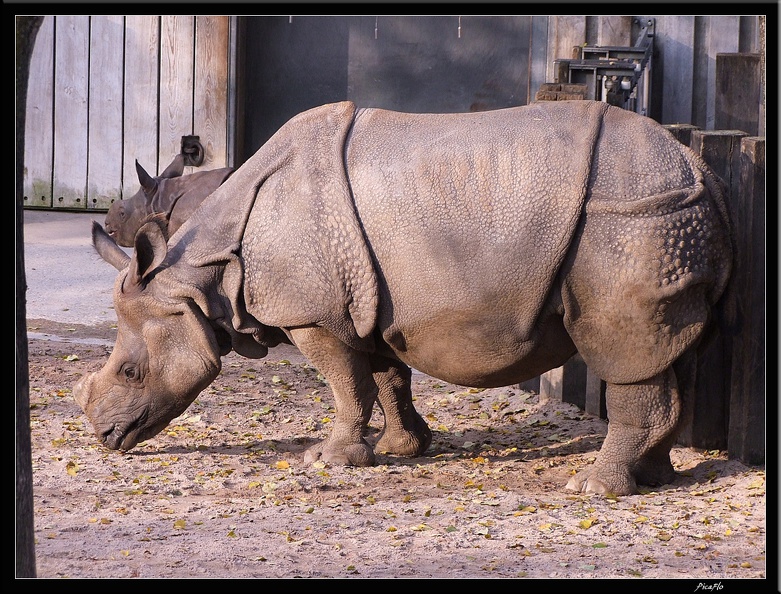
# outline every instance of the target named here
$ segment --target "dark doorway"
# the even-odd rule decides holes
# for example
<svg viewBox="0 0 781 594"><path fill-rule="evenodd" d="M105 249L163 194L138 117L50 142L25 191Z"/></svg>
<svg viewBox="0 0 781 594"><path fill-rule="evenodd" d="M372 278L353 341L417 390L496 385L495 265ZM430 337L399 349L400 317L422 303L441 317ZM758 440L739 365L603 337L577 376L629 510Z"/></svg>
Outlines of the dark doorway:
<svg viewBox="0 0 781 594"><path fill-rule="evenodd" d="M285 122L299 112L326 103L350 99L360 107L377 107L408 112L447 112L480 111L526 104L528 100L530 39L532 16L325 16L248 16L240 19L237 156L241 164L252 154Z"/></svg>

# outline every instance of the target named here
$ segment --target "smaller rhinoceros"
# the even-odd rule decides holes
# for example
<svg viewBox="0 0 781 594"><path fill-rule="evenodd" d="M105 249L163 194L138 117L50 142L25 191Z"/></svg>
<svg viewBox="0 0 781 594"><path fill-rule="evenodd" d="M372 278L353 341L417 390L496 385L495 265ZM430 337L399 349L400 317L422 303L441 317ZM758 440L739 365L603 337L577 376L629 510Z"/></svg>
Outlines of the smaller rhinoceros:
<svg viewBox="0 0 781 594"><path fill-rule="evenodd" d="M105 221L105 228L108 233L120 246L132 247L134 238L141 225L151 216L164 213L168 223L168 233L173 234L209 194L221 185L233 173L233 167L228 167L184 175L184 155L178 154L160 176L152 178L136 160L136 169L141 187L137 193L130 198L114 202L108 210Z"/></svg>

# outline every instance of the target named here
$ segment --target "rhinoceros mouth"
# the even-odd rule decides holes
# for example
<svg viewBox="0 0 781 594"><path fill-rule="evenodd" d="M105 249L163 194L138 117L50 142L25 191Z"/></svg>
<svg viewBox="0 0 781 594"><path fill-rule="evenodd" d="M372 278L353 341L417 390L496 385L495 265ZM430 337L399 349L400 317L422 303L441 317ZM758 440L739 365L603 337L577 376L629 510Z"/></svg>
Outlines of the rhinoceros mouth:
<svg viewBox="0 0 781 594"><path fill-rule="evenodd" d="M112 450L127 451L131 449L140 441L139 437L144 427L148 414L148 408L144 408L141 414L129 423L115 423L102 432L100 436L101 443L107 448Z"/></svg>

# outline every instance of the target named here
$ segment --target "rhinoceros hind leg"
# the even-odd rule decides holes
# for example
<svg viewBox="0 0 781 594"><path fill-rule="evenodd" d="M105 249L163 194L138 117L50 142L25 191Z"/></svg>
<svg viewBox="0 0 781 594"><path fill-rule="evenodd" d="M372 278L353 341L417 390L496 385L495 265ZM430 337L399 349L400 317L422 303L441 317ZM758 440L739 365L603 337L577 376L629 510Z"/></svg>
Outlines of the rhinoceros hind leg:
<svg viewBox="0 0 781 594"><path fill-rule="evenodd" d="M676 476L669 457L669 453L680 425L682 402L675 375L671 368L648 380L632 384L607 384L606 399L609 421L607 435L594 464L575 475L567 484L567 488L582 492L602 494L629 495L637 492L637 484L656 485L670 483Z"/></svg>
<svg viewBox="0 0 781 594"><path fill-rule="evenodd" d="M377 399L383 411L385 422L383 431L375 447L375 452L410 457L419 456L425 452L432 440L432 433L425 421L414 408L411 390L411 370L405 363L374 355L372 362L373 376L378 389Z"/></svg>

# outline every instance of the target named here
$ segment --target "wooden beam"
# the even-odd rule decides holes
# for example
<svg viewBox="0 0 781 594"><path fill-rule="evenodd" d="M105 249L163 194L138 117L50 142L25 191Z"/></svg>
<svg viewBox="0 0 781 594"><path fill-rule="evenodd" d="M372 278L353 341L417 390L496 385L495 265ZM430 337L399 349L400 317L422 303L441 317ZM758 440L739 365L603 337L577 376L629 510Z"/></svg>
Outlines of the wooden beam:
<svg viewBox="0 0 781 594"><path fill-rule="evenodd" d="M738 459L748 464L761 464L765 462L765 400L767 396L766 383L765 344L766 324L765 245L766 231L765 225L766 209L765 174L765 137L747 137L742 139L740 150L740 191L737 197L735 228L739 249L733 282L737 295L736 333L733 340L731 375L731 396L729 413L728 452L730 458Z"/></svg>
<svg viewBox="0 0 781 594"><path fill-rule="evenodd" d="M755 137L759 132L761 93L761 56L757 53L718 53L716 59L715 128L719 130L728 129L740 130Z"/></svg>

